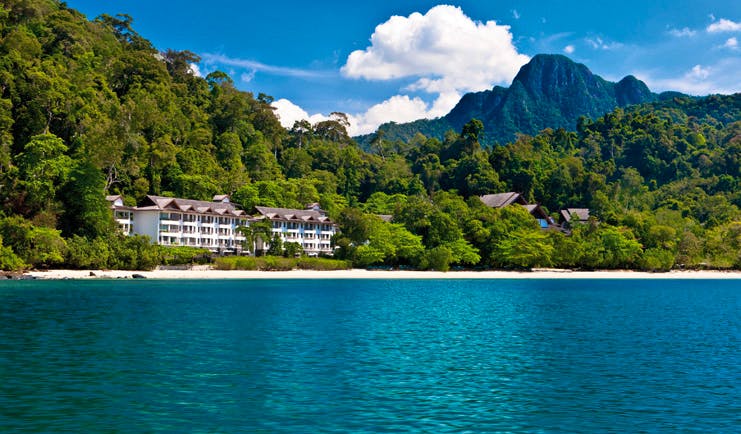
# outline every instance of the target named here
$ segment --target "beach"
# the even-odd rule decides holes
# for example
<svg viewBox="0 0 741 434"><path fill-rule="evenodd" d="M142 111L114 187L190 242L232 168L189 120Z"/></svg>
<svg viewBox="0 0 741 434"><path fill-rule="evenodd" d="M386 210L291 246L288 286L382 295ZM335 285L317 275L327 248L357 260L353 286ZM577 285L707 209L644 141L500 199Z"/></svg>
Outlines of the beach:
<svg viewBox="0 0 741 434"><path fill-rule="evenodd" d="M623 270L597 271L580 271L545 269L539 269L531 271L451 271L447 272L431 271L400 271L355 269L332 271L299 270L283 271L214 270L207 266L188 269L159 269L151 271L113 270L56 270L30 271L23 274L28 278L56 280L63 279L127 279L134 278L159 279L741 279L741 271L675 271L656 273Z"/></svg>

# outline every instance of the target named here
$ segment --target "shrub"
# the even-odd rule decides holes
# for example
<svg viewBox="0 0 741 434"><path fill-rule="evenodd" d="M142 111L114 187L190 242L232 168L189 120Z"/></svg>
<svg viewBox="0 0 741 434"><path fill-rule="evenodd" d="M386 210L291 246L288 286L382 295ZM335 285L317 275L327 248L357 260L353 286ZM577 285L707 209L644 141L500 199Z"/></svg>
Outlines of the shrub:
<svg viewBox="0 0 741 434"><path fill-rule="evenodd" d="M236 269L236 257L216 257L213 262L213 268L217 270L232 270Z"/></svg>
<svg viewBox="0 0 741 434"><path fill-rule="evenodd" d="M21 270L26 267L26 264L14 253L10 247L2 245L2 240L0 237L0 270L5 271L17 271Z"/></svg>
<svg viewBox="0 0 741 434"><path fill-rule="evenodd" d="M151 244L147 236L137 235L133 236L115 235L108 239L110 253L109 267L113 269L140 270L151 270L161 263L160 249L155 245Z"/></svg>
<svg viewBox="0 0 741 434"><path fill-rule="evenodd" d="M452 252L450 248L443 246L440 246L427 250L423 255L420 262L420 269L428 269L440 271L448 271L450 268L450 264L453 258Z"/></svg>
<svg viewBox="0 0 741 434"><path fill-rule="evenodd" d="M339 270L344 270L352 268L352 265L350 261L313 257L303 257L298 260L296 265L299 269L306 270L320 270L324 271Z"/></svg>
<svg viewBox="0 0 741 434"><path fill-rule="evenodd" d="M208 249L185 246L169 247L163 246L159 246L160 254L162 260L162 264L167 265L179 265L202 264L210 262L210 257L211 253Z"/></svg>
<svg viewBox="0 0 741 434"><path fill-rule="evenodd" d="M242 270L258 270L257 262L256 258L243 256L239 256L235 258L234 262L237 269Z"/></svg>
<svg viewBox="0 0 741 434"><path fill-rule="evenodd" d="M108 244L105 239L99 238L89 239L75 234L73 237L67 240L67 254L65 259L66 265L71 268L84 269L101 269L108 268L109 264L110 249Z"/></svg>
<svg viewBox="0 0 741 434"><path fill-rule="evenodd" d="M261 258L258 264L258 268L261 270L272 271L288 271L294 269L296 265L296 259L292 258L287 258L275 256L266 256Z"/></svg>
<svg viewBox="0 0 741 434"><path fill-rule="evenodd" d="M650 271L669 271L673 267L675 258L671 251L657 248L646 249L643 253L641 260L641 268Z"/></svg>

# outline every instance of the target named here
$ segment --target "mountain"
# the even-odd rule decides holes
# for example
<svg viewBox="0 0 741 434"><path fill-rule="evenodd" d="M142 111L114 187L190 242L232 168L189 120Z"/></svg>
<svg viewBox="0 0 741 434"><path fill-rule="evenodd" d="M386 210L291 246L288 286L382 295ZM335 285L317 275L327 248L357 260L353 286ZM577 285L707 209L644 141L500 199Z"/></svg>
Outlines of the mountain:
<svg viewBox="0 0 741 434"><path fill-rule="evenodd" d="M483 142L488 144L509 142L515 138L516 133L535 134L545 128L558 128L575 129L577 119L581 116L596 118L618 107L656 101L663 98L650 91L645 83L632 76L628 76L616 83L610 82L591 72L585 65L577 63L562 55L538 54L522 67L509 88L496 86L490 90L465 94L449 114L439 118L428 120L419 120L406 124L387 123L380 126L386 140L408 140L418 132L430 137L442 138L445 132L451 130L460 131L464 124L474 118L481 120L485 127ZM368 143L375 135L357 137L360 144Z"/></svg>

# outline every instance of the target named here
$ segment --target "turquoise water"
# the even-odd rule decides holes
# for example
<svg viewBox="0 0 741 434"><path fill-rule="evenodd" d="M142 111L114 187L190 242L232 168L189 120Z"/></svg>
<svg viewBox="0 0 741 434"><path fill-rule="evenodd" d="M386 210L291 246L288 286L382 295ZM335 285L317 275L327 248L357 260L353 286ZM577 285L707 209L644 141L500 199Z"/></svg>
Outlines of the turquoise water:
<svg viewBox="0 0 741 434"><path fill-rule="evenodd" d="M741 432L741 281L479 280L412 281L368 280L249 281L112 281L0 282L0 432L282 432L289 433L352 432Z"/></svg>

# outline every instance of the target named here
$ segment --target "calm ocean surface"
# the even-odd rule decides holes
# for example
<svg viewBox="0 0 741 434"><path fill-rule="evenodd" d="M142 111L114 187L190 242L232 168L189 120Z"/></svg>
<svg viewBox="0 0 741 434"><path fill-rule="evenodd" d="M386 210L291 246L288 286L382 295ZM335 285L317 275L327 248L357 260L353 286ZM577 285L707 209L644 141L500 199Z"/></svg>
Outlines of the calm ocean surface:
<svg viewBox="0 0 741 434"><path fill-rule="evenodd" d="M354 432L741 432L741 281L483 280L408 281L376 280L92 281L0 282L0 432L283 432L287 433Z"/></svg>

